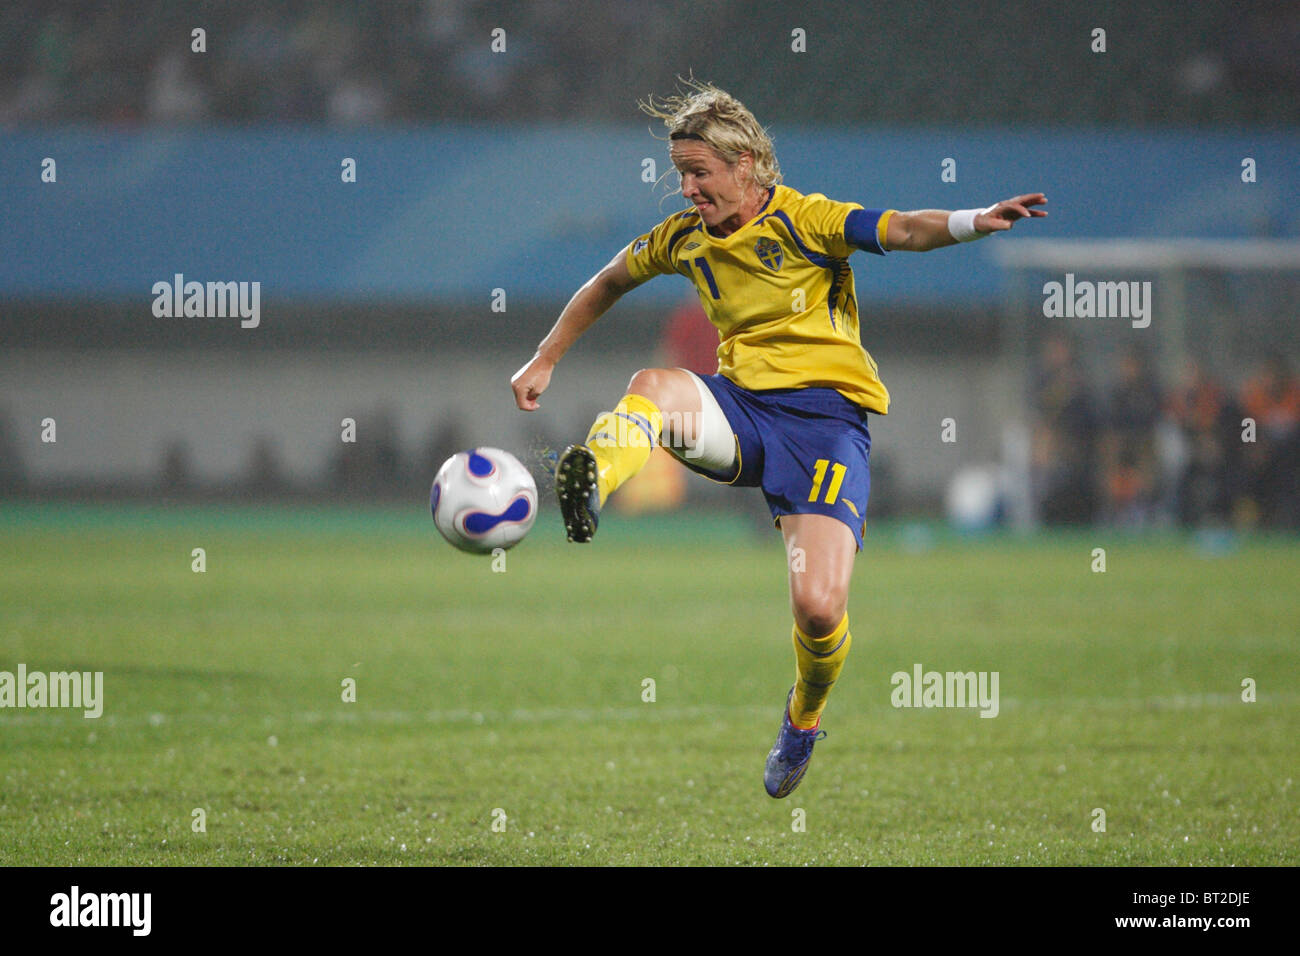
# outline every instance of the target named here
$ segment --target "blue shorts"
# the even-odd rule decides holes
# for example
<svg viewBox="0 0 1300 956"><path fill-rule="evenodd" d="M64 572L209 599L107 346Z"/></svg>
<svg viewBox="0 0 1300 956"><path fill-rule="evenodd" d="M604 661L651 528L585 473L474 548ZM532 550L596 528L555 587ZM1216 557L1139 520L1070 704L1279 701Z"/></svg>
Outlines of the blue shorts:
<svg viewBox="0 0 1300 956"><path fill-rule="evenodd" d="M688 467L716 481L747 487L761 487L776 524L787 514L824 514L848 524L861 550L869 491L869 455L871 442L865 410L831 388L780 389L756 391L744 389L720 374L699 376L719 404L738 440L739 470L723 475L680 458Z"/></svg>

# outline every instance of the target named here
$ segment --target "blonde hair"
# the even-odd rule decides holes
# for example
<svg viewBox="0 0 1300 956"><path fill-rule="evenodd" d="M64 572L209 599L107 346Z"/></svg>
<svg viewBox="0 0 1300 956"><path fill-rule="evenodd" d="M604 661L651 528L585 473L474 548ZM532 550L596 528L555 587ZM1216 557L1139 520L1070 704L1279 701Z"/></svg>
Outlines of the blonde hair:
<svg viewBox="0 0 1300 956"><path fill-rule="evenodd" d="M679 76L679 81L694 91L658 99L652 94L638 105L642 111L663 121L669 132L668 140L684 138L699 140L710 147L730 166L734 166L743 153L749 152L753 159L752 180L764 190L783 181L770 136L746 107L732 95L714 85Z"/></svg>

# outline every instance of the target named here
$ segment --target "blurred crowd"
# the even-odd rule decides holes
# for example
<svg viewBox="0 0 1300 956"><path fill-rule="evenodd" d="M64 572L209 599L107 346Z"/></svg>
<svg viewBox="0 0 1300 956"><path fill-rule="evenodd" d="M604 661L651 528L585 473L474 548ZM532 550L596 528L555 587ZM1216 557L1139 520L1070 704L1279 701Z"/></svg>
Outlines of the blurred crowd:
<svg viewBox="0 0 1300 956"><path fill-rule="evenodd" d="M0 124L89 122L127 125L220 122L392 123L513 120L631 121L637 97L667 90L681 72L732 85L770 122L1024 123L1026 102L1055 123L1293 123L1295 98L1300 92L1300 5L1262 0L1242 10L1229 0L1149 0L1078 18L1046 0L1003 0L941 5L833 4L801 5L785 0L717 0L705 6L685 0L386 0L370 4L337 0L112 0L7 0L0 8ZM1033 55L1006 56L1007 24L1031 24ZM939 83L920 63L965 63L973 82ZM871 81L833 82L836 71L858 74L869 59L871 76L889 78L886 96ZM1107 29L1106 51L1093 51L1092 29ZM203 53L192 50L194 29L204 30ZM494 34L505 50L492 51Z"/></svg>
<svg viewBox="0 0 1300 956"><path fill-rule="evenodd" d="M1098 522L1137 528L1174 522L1189 527L1254 527L1300 530L1300 384L1283 355L1269 355L1236 386L1222 379L1213 366L1197 358L1188 361L1179 381L1163 384L1148 355L1133 347L1121 353L1111 382L1099 382L1085 374L1072 339L1060 333L1045 340L1031 393L1035 419L1032 446L1033 490L1041 520L1052 525Z"/></svg>
<svg viewBox="0 0 1300 956"><path fill-rule="evenodd" d="M654 4L573 2L487 3L476 0L387 0L381 3L299 0L212 3L141 0L91 4L80 0L10 0L0 11L0 124L90 122L123 125L252 122L363 124L591 116L610 106L586 87L603 70L602 61L653 37L657 27L669 43L674 22L654 23ZM203 29L202 52L195 51L194 29ZM622 117L633 105L623 89Z"/></svg>

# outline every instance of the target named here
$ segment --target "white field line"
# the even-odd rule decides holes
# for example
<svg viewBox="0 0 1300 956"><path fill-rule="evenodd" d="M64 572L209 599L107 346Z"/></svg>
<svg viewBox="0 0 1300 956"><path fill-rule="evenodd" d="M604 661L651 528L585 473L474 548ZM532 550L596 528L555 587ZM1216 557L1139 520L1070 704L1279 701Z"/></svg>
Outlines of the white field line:
<svg viewBox="0 0 1300 956"><path fill-rule="evenodd" d="M341 702L336 710L263 714L263 724L270 729L288 723L311 725L324 724L358 725L463 724L471 726L522 723L624 721L697 721L710 718L764 718L780 712L778 707L767 705L672 706L656 703L600 708L555 707L502 710L393 710L357 709ZM1070 698L1065 700L1000 698L1001 712L1020 710L1037 714L1055 712L1077 714L1082 711L1114 712L1215 710L1238 706L1260 707L1267 710L1300 702L1300 693L1267 693L1259 703L1244 704L1238 694L1199 694L1128 698ZM17 711L7 708L0 712L0 728L31 726L81 727L90 732L99 727L226 725L257 715L192 712L175 715L159 713L120 716L108 713L97 719L85 719L79 711ZM868 712L875 716L895 709L887 704L872 706ZM902 714L958 708L900 708ZM978 707L962 708L977 713Z"/></svg>

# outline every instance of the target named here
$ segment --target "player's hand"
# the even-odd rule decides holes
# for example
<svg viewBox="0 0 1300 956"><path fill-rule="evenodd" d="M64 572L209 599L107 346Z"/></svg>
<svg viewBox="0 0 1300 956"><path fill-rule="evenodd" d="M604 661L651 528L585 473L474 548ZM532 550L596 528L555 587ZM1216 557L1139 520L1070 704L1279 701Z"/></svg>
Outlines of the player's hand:
<svg viewBox="0 0 1300 956"><path fill-rule="evenodd" d="M515 373L511 380L517 406L522 410L536 410L539 406L537 399L548 386L554 367L554 362L538 355Z"/></svg>
<svg viewBox="0 0 1300 956"><path fill-rule="evenodd" d="M1044 204L1048 201L1043 193L1021 195L995 204L974 217L973 226L978 232L987 233L1009 230L1019 219L1046 217L1048 212L1031 207Z"/></svg>

